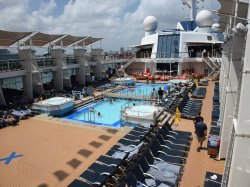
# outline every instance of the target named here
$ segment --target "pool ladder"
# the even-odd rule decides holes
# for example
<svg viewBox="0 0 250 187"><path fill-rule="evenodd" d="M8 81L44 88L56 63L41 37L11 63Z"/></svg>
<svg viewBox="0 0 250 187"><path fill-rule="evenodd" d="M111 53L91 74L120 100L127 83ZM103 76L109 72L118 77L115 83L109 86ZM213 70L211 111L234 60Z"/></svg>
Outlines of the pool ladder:
<svg viewBox="0 0 250 187"><path fill-rule="evenodd" d="M95 113L96 115L96 110L95 112L94 108L89 108L91 109L88 109L87 115L86 117L86 113L84 113L84 120L87 121L95 122L96 117ZM87 119L85 118L87 117Z"/></svg>

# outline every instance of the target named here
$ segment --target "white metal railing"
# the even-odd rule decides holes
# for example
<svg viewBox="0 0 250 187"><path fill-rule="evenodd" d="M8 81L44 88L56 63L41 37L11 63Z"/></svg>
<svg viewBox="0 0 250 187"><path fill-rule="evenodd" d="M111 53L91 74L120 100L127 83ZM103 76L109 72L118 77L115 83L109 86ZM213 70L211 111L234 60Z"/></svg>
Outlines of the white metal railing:
<svg viewBox="0 0 250 187"><path fill-rule="evenodd" d="M42 68L47 67L56 66L55 62L55 58L45 58L47 57L43 58L39 57L40 58L36 58L37 64L38 67Z"/></svg>
<svg viewBox="0 0 250 187"><path fill-rule="evenodd" d="M17 59L11 59L9 60L0 60L0 72L11 71L15 71L24 69L23 68L23 66L21 64L21 60Z"/></svg>

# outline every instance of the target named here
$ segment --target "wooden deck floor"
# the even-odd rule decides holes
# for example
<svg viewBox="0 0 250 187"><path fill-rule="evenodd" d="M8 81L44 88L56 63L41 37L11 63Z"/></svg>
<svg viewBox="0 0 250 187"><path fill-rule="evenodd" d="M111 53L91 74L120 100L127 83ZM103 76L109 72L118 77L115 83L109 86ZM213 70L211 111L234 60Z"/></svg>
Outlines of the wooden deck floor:
<svg viewBox="0 0 250 187"><path fill-rule="evenodd" d="M199 187L203 186L204 179L206 171L214 172L217 173L221 174L223 173L224 165L224 161L217 161L209 157L206 150L201 150L201 152L196 151L198 143L197 142L194 132L194 125L192 121L193 120L188 120L182 119L179 123L176 129L188 131L193 133L193 137L194 137L192 142L191 147L185 168L184 174L182 178L182 180L180 184L180 187ZM209 130L210 128L211 118L212 104L213 90L214 86L214 82L210 82L208 87L207 88L207 92L206 97L203 101L203 105L202 109L201 114L204 118L204 121L207 125ZM207 139L204 143L203 147L207 145Z"/></svg>
<svg viewBox="0 0 250 187"><path fill-rule="evenodd" d="M5 161L0 161L0 187L32 187L36 186L43 187L66 186L77 177L92 163L102 154L104 154L127 132L120 130L104 128L96 128L68 126L64 124L57 123L52 120L41 120L37 118L29 119L30 120L21 121L20 125L15 127L8 127L0 130L0 159L7 157L13 152L24 155L23 157L16 158L11 161L9 165L5 165Z"/></svg>

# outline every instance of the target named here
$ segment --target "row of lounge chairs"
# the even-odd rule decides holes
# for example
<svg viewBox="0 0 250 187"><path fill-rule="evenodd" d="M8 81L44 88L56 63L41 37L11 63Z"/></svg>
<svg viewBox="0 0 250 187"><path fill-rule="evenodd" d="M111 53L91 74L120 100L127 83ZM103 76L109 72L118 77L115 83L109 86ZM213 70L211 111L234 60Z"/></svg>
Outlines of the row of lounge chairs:
<svg viewBox="0 0 250 187"><path fill-rule="evenodd" d="M70 187L113 186L111 187L140 186L177 186L182 174L191 142L192 138L190 132L177 131L173 131L168 123L165 123L162 128L156 127L144 128L146 127L134 127L132 131L118 141L118 144L113 146L106 154L101 156L85 171L80 175L78 179L74 180L69 186Z"/></svg>
<svg viewBox="0 0 250 187"><path fill-rule="evenodd" d="M206 87L197 87L192 94L192 98L203 99L204 99L206 95L206 90L207 92Z"/></svg>
<svg viewBox="0 0 250 187"><path fill-rule="evenodd" d="M187 93L183 98L179 105L178 106L182 118L190 119L194 119L198 114L201 110L203 103L202 105L202 100L190 99Z"/></svg>
<svg viewBox="0 0 250 187"><path fill-rule="evenodd" d="M214 99L215 96L219 96L219 84L217 83L216 82L214 90L213 105L212 118L211 127L209 133L208 141L207 145L208 149L208 155L210 155L210 157L215 157L218 155L220 147L220 133L221 123L219 122L218 121L220 113L220 106L219 102L215 102Z"/></svg>
<svg viewBox="0 0 250 187"><path fill-rule="evenodd" d="M14 126L18 124L19 120L26 119L30 117L32 117L38 113L32 110L25 106L18 107L20 108L5 111L0 114L0 128L2 128L10 126Z"/></svg>

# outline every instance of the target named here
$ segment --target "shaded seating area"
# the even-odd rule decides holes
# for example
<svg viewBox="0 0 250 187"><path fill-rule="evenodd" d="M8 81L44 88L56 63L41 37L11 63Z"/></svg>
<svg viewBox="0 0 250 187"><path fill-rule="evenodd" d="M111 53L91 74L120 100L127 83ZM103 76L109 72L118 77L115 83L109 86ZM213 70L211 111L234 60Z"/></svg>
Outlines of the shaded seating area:
<svg viewBox="0 0 250 187"><path fill-rule="evenodd" d="M83 186L111 186L115 187L136 186L142 185L143 186L178 186L179 181L180 181L192 139L191 133L182 131L173 131L168 122L167 122L161 127L157 126L152 126L148 128L139 126L135 127L126 135L104 155L100 156L94 163L75 180L69 185L70 187Z"/></svg>

